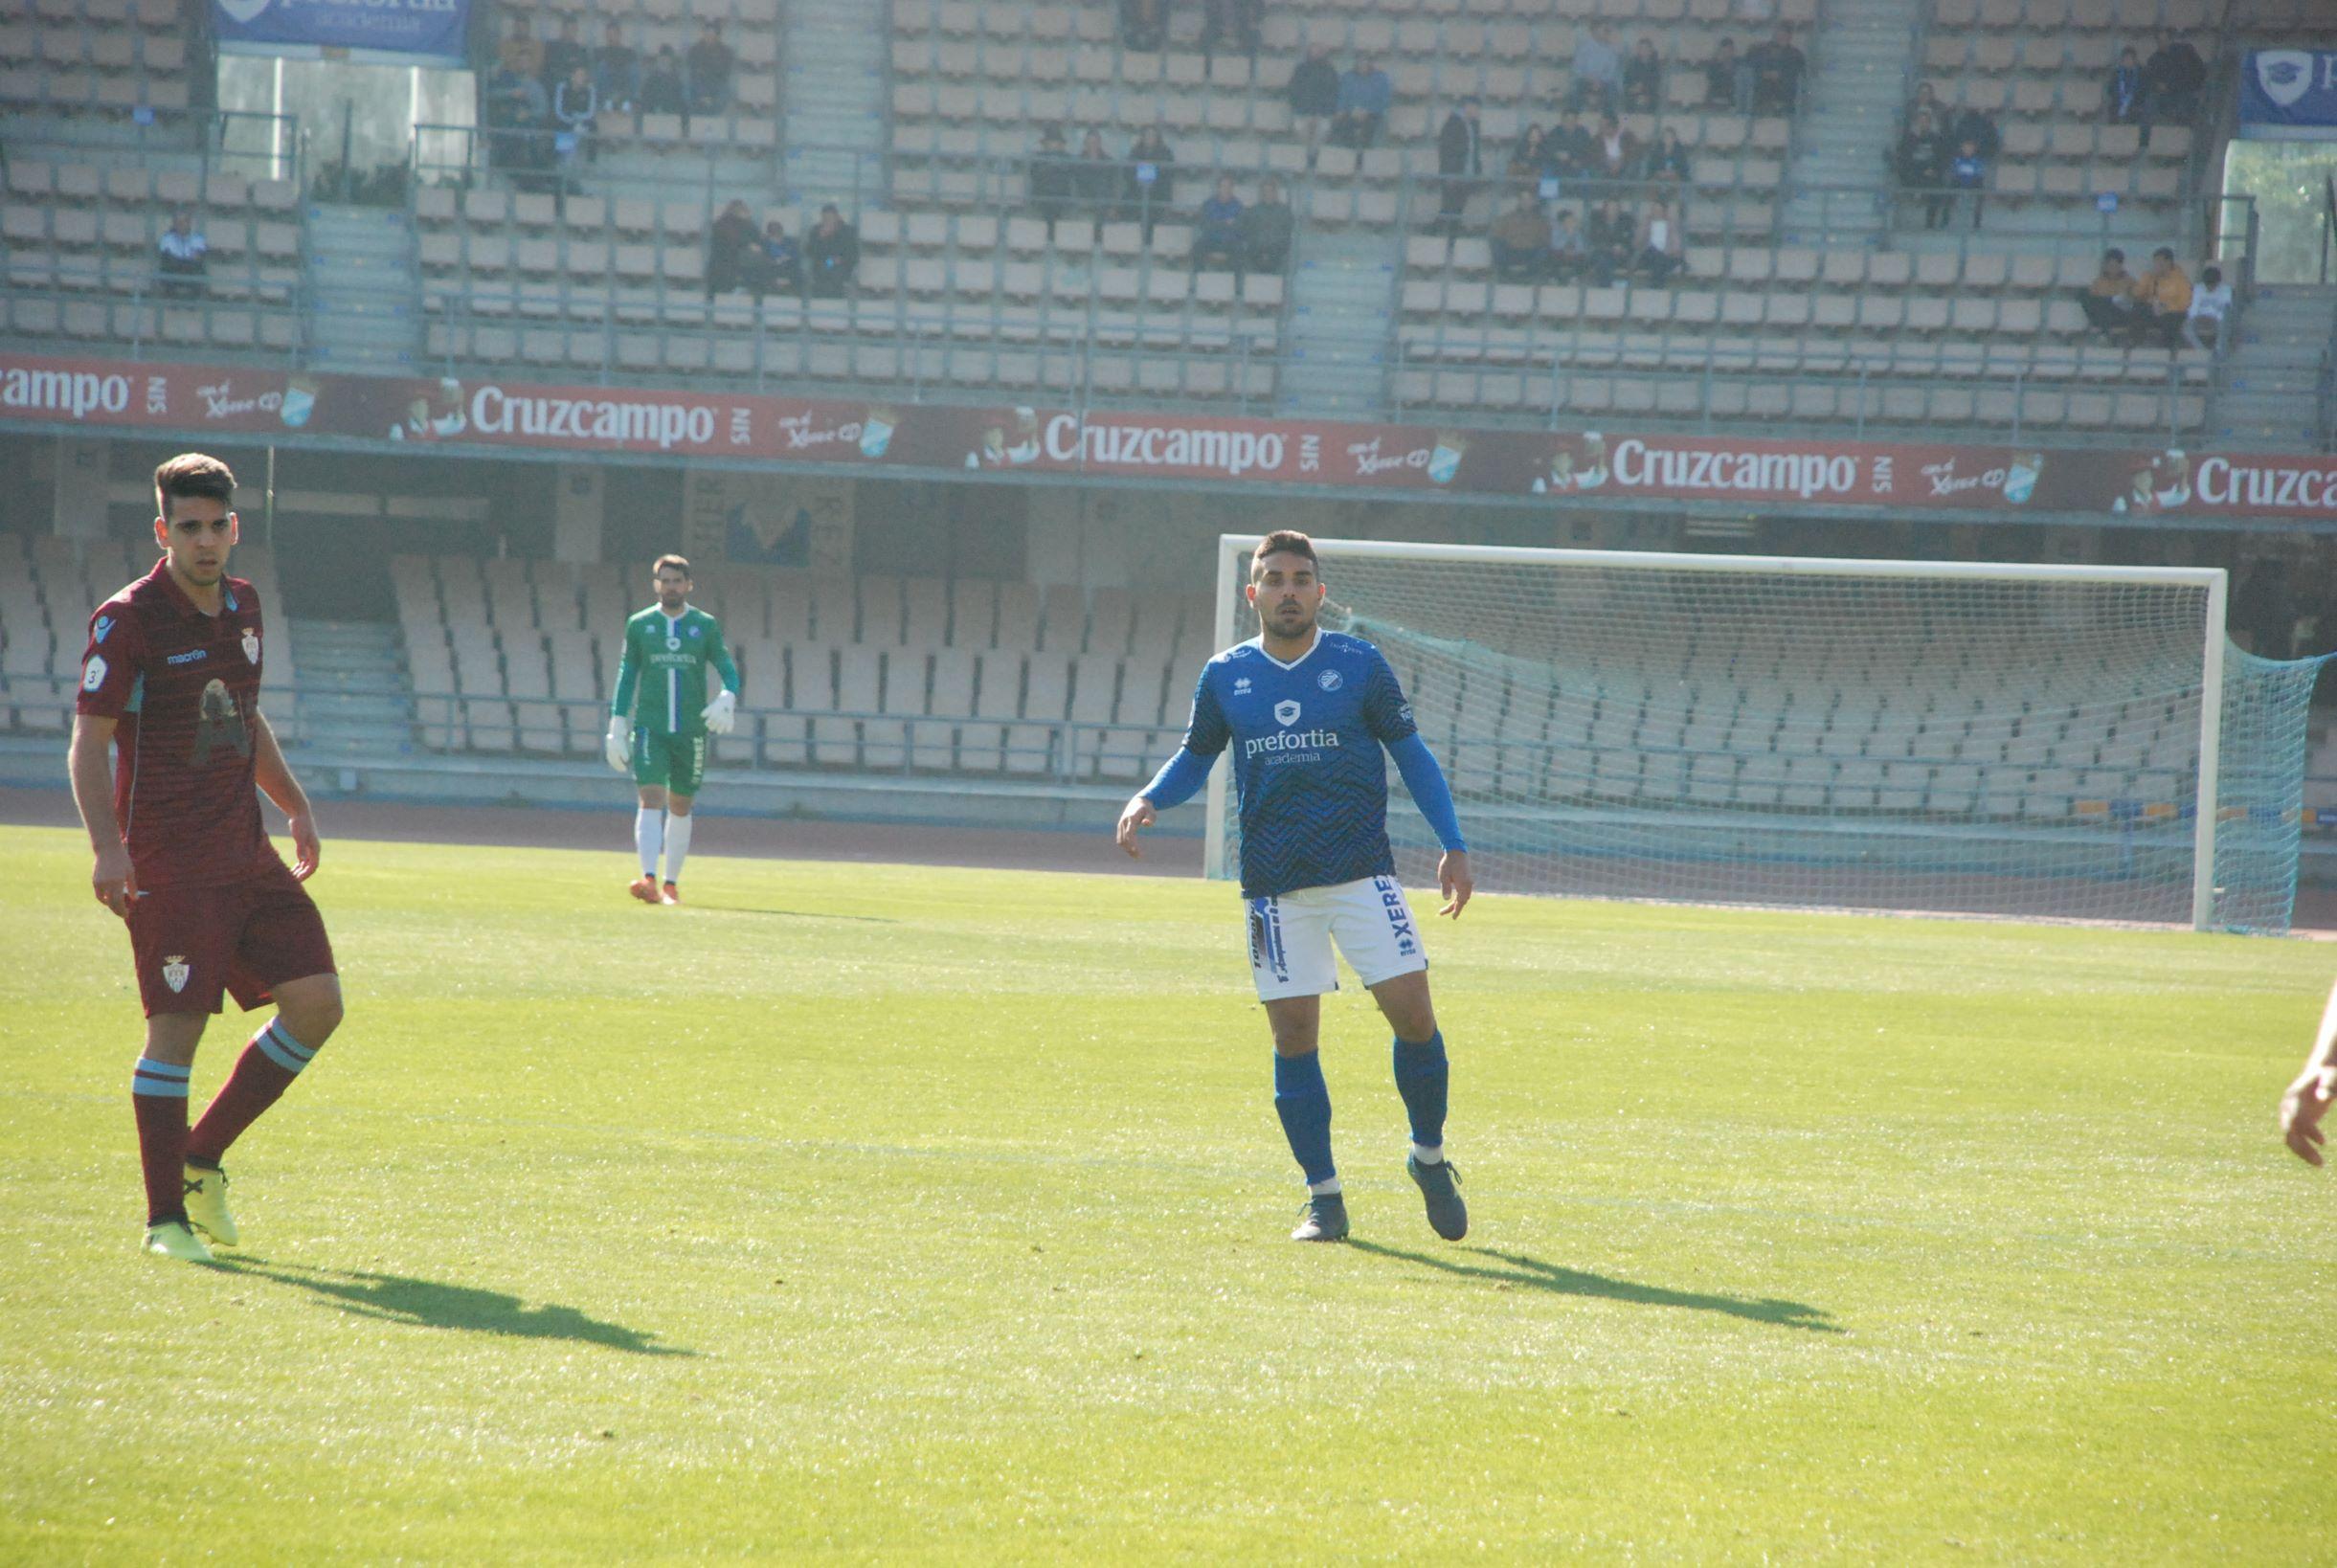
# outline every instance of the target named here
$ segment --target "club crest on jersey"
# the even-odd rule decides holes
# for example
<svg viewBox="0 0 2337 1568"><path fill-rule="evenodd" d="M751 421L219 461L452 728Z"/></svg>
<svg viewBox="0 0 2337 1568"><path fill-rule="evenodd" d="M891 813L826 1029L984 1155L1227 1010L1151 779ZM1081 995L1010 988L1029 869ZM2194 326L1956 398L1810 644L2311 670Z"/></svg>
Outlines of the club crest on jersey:
<svg viewBox="0 0 2337 1568"><path fill-rule="evenodd" d="M1337 691L1343 683L1343 677L1337 669L1325 669L1317 678L1318 688L1325 692Z"/></svg>
<svg viewBox="0 0 2337 1568"><path fill-rule="evenodd" d="M259 635L256 629L245 628L241 636L241 646L248 661L256 665L259 662L260 643Z"/></svg>
<svg viewBox="0 0 2337 1568"><path fill-rule="evenodd" d="M161 975L173 994L182 993L191 975L191 967L184 955L169 955L161 966Z"/></svg>
<svg viewBox="0 0 2337 1568"><path fill-rule="evenodd" d="M687 627L686 636L693 640L701 638L701 628L695 625Z"/></svg>
<svg viewBox="0 0 2337 1568"><path fill-rule="evenodd" d="M1286 728L1295 724L1302 711L1301 706L1297 701L1286 699L1276 703L1273 709L1273 714L1277 723Z"/></svg>

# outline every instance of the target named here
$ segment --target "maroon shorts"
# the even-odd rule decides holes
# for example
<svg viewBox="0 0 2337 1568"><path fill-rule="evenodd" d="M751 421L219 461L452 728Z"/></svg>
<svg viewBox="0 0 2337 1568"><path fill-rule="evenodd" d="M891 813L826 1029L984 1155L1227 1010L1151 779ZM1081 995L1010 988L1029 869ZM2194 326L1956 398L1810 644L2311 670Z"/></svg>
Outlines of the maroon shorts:
<svg viewBox="0 0 2337 1568"><path fill-rule="evenodd" d="M224 994L231 994L245 1011L265 1003L278 984L337 970L319 910L289 868L281 862L237 883L145 891L132 904L127 923L145 1014L222 1012Z"/></svg>

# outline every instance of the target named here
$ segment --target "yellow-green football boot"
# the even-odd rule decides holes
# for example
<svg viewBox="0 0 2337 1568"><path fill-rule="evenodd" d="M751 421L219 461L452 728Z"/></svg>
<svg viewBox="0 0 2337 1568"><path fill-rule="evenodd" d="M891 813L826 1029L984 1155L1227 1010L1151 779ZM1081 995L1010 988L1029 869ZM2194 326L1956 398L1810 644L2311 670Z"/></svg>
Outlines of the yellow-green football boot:
<svg viewBox="0 0 2337 1568"><path fill-rule="evenodd" d="M191 1162L183 1167L184 1206L191 1225L214 1246L238 1246L239 1233L226 1201L228 1178L223 1169L202 1167Z"/></svg>
<svg viewBox="0 0 2337 1568"><path fill-rule="evenodd" d="M200 1236L196 1235L186 1221L173 1219L147 1226L143 1249L150 1254L191 1263L212 1263L215 1257Z"/></svg>

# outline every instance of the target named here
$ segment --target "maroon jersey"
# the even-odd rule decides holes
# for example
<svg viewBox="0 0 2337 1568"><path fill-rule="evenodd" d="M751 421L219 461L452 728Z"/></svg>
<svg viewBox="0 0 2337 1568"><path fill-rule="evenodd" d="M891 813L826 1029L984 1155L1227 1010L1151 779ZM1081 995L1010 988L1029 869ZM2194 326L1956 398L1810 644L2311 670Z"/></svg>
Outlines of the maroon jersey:
<svg viewBox="0 0 2337 1568"><path fill-rule="evenodd" d="M115 806L141 889L225 884L248 878L281 864L263 829L256 786L255 718L262 670L261 616L258 596L248 580L224 578L220 615L203 614L169 574L166 559L99 607L92 618L76 711L116 720Z"/></svg>

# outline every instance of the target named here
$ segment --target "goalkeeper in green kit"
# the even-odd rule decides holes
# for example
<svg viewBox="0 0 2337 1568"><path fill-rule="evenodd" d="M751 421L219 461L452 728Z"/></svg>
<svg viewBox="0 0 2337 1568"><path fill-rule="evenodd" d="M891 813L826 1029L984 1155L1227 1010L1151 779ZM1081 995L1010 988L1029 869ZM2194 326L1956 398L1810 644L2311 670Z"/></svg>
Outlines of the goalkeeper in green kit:
<svg viewBox="0 0 2337 1568"><path fill-rule="evenodd" d="M606 742L606 759L618 772L630 772L639 789L636 839L641 875L629 887L634 897L653 906L679 904L678 879L690 843L692 801L704 775L708 732L726 735L733 730L740 678L717 618L686 603L693 585L687 561L678 554L665 554L652 568L657 603L627 620ZM708 700L707 671L709 664L720 674L725 688ZM661 853L664 862L663 885L658 879Z"/></svg>

